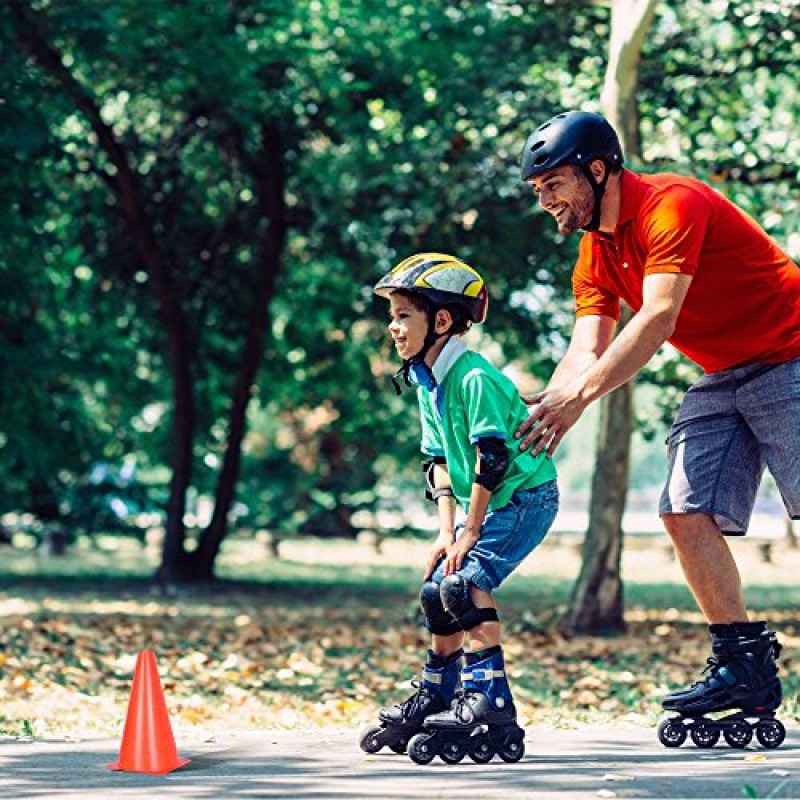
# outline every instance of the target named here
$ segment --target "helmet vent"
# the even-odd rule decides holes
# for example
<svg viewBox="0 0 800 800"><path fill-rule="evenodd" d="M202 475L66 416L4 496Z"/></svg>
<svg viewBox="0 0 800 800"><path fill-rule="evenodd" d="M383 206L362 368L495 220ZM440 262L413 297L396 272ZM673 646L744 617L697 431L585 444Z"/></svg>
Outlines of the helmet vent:
<svg viewBox="0 0 800 800"><path fill-rule="evenodd" d="M541 164L546 162L548 158L547 153L543 154L540 154L535 158L534 163L537 166ZM530 149L530 153L536 153L536 151L541 149L545 144L545 142L540 140L535 143Z"/></svg>

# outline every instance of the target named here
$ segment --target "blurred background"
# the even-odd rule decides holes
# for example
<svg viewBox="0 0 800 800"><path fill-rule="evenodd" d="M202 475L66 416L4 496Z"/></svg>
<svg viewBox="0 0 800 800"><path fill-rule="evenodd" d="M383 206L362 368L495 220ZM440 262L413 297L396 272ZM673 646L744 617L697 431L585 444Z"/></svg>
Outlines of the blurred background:
<svg viewBox="0 0 800 800"><path fill-rule="evenodd" d="M0 339L0 531L6 574L25 575L113 574L135 552L135 575L157 579L163 591L220 578L281 576L285 548L348 542L379 554L389 540L417 542L430 535L431 510L423 501L414 392L395 396L388 378L398 365L386 332L387 310L370 286L401 258L421 249L451 252L483 272L492 294L488 320L468 338L526 391L542 385L563 353L572 322L570 276L579 238L563 239L517 176L524 138L540 123L565 108L604 112L620 131L629 165L641 171L677 171L705 179L751 214L794 259L800 257L799 122L800 9L794 0L565 0L413 2L389 0L5 0L0 7ZM564 500L554 536L575 534L581 556L568 580L593 572L615 588L608 606L595 587L565 619L578 633L625 627L620 556L624 534L663 549L655 507L663 475L667 424L697 368L666 347L626 391L624 402L593 408L556 454ZM788 549L797 544L774 488L765 480L754 527L761 562L773 560L772 543Z"/></svg>

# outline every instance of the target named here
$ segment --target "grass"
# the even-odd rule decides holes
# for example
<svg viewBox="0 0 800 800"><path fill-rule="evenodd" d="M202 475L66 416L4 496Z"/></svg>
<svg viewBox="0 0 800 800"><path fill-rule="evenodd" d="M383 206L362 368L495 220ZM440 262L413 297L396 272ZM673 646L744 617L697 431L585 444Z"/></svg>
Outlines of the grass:
<svg viewBox="0 0 800 800"><path fill-rule="evenodd" d="M98 550L83 546L64 558L49 558L32 551L5 551L0 572L0 731L12 735L118 735L124 718L135 656L142 649L156 650L174 724L198 735L229 725L258 727L359 724L373 719L378 707L406 696L426 645L415 600L427 545L416 541L388 540L381 555L370 546L346 541L287 541L280 561L269 556L263 545L239 538L226 543L219 564L219 583L185 588L165 597L151 581L158 553L127 540L105 539ZM574 726L585 721L627 720L652 725L660 714L659 694L695 679L708 654L707 631L676 565L659 537L629 537L624 559L628 632L618 637L562 639L553 625L565 608L580 565L577 538L560 534L549 539L498 592L510 675L523 720ZM798 718L796 668L800 646L800 588L797 583L800 553L776 548L775 564L762 564L751 542L734 541L750 607L773 622L785 646L781 662L787 700L780 714L786 723Z"/></svg>

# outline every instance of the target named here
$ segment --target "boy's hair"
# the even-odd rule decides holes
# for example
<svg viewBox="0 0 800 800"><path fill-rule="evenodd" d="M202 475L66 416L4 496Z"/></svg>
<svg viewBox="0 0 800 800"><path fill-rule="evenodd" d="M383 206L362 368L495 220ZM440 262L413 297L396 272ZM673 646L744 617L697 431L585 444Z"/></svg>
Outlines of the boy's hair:
<svg viewBox="0 0 800 800"><path fill-rule="evenodd" d="M407 299L416 309L425 313L430 323L438 309L445 309L451 316L453 321L447 335L460 335L468 331L472 324L464 309L456 303L450 304L436 305L421 293L403 289L395 289L390 293Z"/></svg>

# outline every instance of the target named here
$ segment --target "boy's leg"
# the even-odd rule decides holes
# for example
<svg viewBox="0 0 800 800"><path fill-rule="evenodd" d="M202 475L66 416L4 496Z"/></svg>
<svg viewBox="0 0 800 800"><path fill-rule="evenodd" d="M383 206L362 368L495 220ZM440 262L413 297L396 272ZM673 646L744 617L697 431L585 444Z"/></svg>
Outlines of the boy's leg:
<svg viewBox="0 0 800 800"><path fill-rule="evenodd" d="M467 632L472 650L465 654L465 665L461 672L462 693L458 695L450 710L427 717L423 731L409 742L409 754L416 763L427 763L437 754L450 763L459 762L467 753L475 762L488 763L497 752L504 761L516 762L524 755L524 732L516 723L516 712L506 674L502 649L499 644L500 636L500 623L496 621L479 622ZM473 586L476 602L487 608L495 609L491 595Z"/></svg>
<svg viewBox="0 0 800 800"><path fill-rule="evenodd" d="M470 651L478 651L492 647L499 646L501 642L501 624L499 620L483 622L467 632ZM473 602L477 608L490 608L496 610L496 604L491 593L482 590L471 583L470 589Z"/></svg>
<svg viewBox="0 0 800 800"><path fill-rule="evenodd" d="M376 753L386 746L398 753L404 752L411 737L420 732L428 716L442 712L449 707L459 685L463 654L460 649L445 656L437 655L433 650L429 650L419 683L414 683L416 690L410 697L392 706L382 708L379 712L379 724L365 727L360 734L360 745L365 752Z"/></svg>
<svg viewBox="0 0 800 800"><path fill-rule="evenodd" d="M449 708L459 685L461 668L463 663L463 631L442 606L439 583L428 581L423 586L420 593L420 602L425 618L425 625L431 635L431 644L419 683L415 683L416 691L407 699L379 711L379 724L365 727L360 734L360 745L365 752L376 753L386 746L396 752L404 752L410 738L420 731L427 717Z"/></svg>
<svg viewBox="0 0 800 800"><path fill-rule="evenodd" d="M440 635L432 634L431 639L431 651L438 656L442 657L446 657L462 649L464 637L463 632L459 631L458 633L450 635Z"/></svg>

